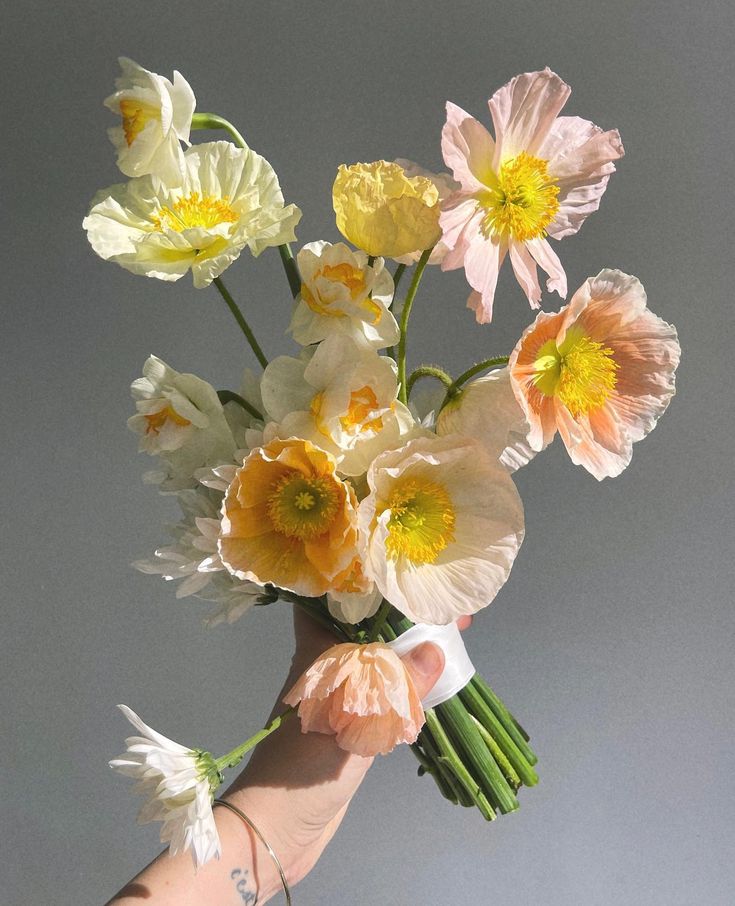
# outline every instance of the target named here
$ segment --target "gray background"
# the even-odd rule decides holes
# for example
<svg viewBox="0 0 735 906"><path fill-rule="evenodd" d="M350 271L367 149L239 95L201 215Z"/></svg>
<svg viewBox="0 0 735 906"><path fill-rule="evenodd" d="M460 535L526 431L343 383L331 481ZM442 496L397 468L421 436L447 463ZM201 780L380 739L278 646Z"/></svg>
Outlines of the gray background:
<svg viewBox="0 0 735 906"><path fill-rule="evenodd" d="M550 65L574 87L566 111L621 130L627 152L597 214L558 247L573 289L605 265L639 275L655 312L678 326L684 352L677 399L621 478L600 483L570 463L559 442L517 476L527 511L527 538L508 584L466 637L474 661L531 731L540 759L541 784L523 794L521 811L490 825L442 800L405 750L378 761L334 842L294 897L299 906L315 904L723 904L733 903L733 769L732 300L733 11L727 2L518 2L121 3L86 2L3 4L3 284L2 363L4 631L3 680L3 903L100 904L159 850L156 827L136 828L137 801L105 762L120 751L127 726L114 707L123 700L170 737L224 751L261 724L289 660L289 616L285 605L256 612L232 628L201 629L202 601L176 602L171 587L128 566L165 540L162 522L176 511L139 478L150 465L124 424L132 409L128 386L152 351L181 371L193 370L219 386L235 386L249 357L216 292L137 278L94 257L80 228L89 198L118 179L102 100L111 90L121 52L164 75L180 68L195 89L199 108L229 116L276 168L288 199L304 208L299 240L336 239L329 192L337 163L406 156L438 169L444 101L451 99L486 122L488 96L514 74ZM410 362L441 360L457 371L483 356L510 350L532 313L505 266L490 327L477 327L465 306L464 275L430 272L417 305ZM275 251L254 262L247 254L226 275L270 355L287 350L288 292Z"/></svg>

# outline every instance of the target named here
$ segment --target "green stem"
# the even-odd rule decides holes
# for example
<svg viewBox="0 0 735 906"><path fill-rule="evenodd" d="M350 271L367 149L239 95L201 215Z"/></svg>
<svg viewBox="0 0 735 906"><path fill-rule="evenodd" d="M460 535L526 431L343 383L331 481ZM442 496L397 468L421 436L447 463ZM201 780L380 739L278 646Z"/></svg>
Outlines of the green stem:
<svg viewBox="0 0 735 906"><path fill-rule="evenodd" d="M407 386L407 396L410 397L413 387L418 380L424 377L432 377L437 379L443 383L445 387L449 388L452 384L452 379L449 374L438 366L426 365L421 365L414 370L408 379Z"/></svg>
<svg viewBox="0 0 735 906"><path fill-rule="evenodd" d="M338 622L319 605L319 599L306 598L279 588L279 597L290 602L299 607L313 619L343 642L355 641L346 625Z"/></svg>
<svg viewBox="0 0 735 906"><path fill-rule="evenodd" d="M442 407L453 397L457 395L463 384L472 377L481 372L497 366L508 364L509 356L500 356L481 361L468 369L457 377L448 388Z"/></svg>
<svg viewBox="0 0 735 906"><path fill-rule="evenodd" d="M396 269L393 275L394 290L393 295L390 306L391 309L396 298L396 294L399 283L405 271L407 266L404 264L399 264Z"/></svg>
<svg viewBox="0 0 735 906"><path fill-rule="evenodd" d="M377 613L373 619L368 638L370 642L374 642L382 632L388 618L392 606L389 601L384 599Z"/></svg>
<svg viewBox="0 0 735 906"><path fill-rule="evenodd" d="M285 719L295 712L295 708L290 706L284 711L275 717L266 727L232 750L219 758L215 759L216 764L219 770L236 766L248 752L273 732L279 728Z"/></svg>
<svg viewBox="0 0 735 906"><path fill-rule="evenodd" d="M249 148L243 137L235 127L228 121L219 115L211 113L195 113L192 119L191 128L196 129L224 130L228 132L235 144L244 149Z"/></svg>
<svg viewBox="0 0 735 906"><path fill-rule="evenodd" d="M263 414L239 394L233 391L227 390L219 390L217 393L219 399L223 406L229 402L235 402L239 405L254 417L263 421Z"/></svg>
<svg viewBox="0 0 735 906"><path fill-rule="evenodd" d="M289 244L285 243L277 247L281 258L281 259L289 284L292 295L295 299L301 290L301 280L295 260Z"/></svg>
<svg viewBox="0 0 735 906"><path fill-rule="evenodd" d="M252 349L264 369L268 364L268 360L257 341L253 332L236 303L222 281L221 277L216 277L213 281L246 337Z"/></svg>
<svg viewBox="0 0 735 906"><path fill-rule="evenodd" d="M418 263L401 313L400 334L398 353L399 400L407 405L406 358L407 328L412 306L424 271L429 259L432 249L426 249L422 253Z"/></svg>
<svg viewBox="0 0 735 906"><path fill-rule="evenodd" d="M529 738L503 703L493 691L481 675L476 673L471 681L472 685L480 695L495 715L530 766L536 765L538 759L529 744Z"/></svg>

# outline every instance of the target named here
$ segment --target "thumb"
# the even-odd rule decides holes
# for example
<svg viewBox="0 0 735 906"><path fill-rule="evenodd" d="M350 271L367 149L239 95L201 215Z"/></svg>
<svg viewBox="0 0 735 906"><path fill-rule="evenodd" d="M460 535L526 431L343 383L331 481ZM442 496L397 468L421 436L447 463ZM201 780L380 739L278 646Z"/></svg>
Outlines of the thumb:
<svg viewBox="0 0 735 906"><path fill-rule="evenodd" d="M439 646L431 642L424 642L403 656L402 659L412 678L418 694L421 699L425 697L434 685L443 671L445 660L443 651Z"/></svg>

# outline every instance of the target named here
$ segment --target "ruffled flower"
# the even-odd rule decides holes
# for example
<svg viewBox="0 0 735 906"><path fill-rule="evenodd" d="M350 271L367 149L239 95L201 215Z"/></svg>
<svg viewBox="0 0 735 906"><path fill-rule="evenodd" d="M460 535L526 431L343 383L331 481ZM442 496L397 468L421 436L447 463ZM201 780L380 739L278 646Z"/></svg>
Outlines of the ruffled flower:
<svg viewBox="0 0 735 906"><path fill-rule="evenodd" d="M460 184L453 179L447 172L435 173L424 168L412 161L405 159L396 159L395 163L401 167L409 178L420 176L429 179L437 189L439 200L439 206L454 192L460 188ZM441 264L448 249L440 238L434 246L428 261L429 265ZM418 249L413 252L396 258L398 262L409 266L418 262L421 255L422 249Z"/></svg>
<svg viewBox="0 0 735 906"><path fill-rule="evenodd" d="M330 614L342 623L355 624L366 618L374 615L378 610L382 601L382 596L372 580L368 579L364 572L360 557L356 556L350 565L335 581L333 590L327 594L327 603Z"/></svg>
<svg viewBox="0 0 735 906"><path fill-rule="evenodd" d="M545 237L560 239L576 233L588 215L598 208L616 160L625 153L617 130L604 132L587 119L558 116L572 90L549 68L515 77L489 100L496 139L476 120L453 103L447 102L447 121L442 132L442 149L445 161L462 187L441 206L442 240L449 249L441 265L444 271L462 267L473 290L468 301L479 323L490 322L499 269L507 253L517 279L533 308L539 306L541 294L536 265L549 275L547 288L566 298L566 275L558 258Z"/></svg>
<svg viewBox="0 0 735 906"><path fill-rule="evenodd" d="M393 281L382 258L377 258L370 267L366 253L352 250L344 243L332 244L321 241L307 244L297 254L297 262L302 284L289 329L296 341L304 346L319 342L335 333L349 337L359 344L375 348L383 348L397 343L400 332L394 317L388 309L393 297Z"/></svg>
<svg viewBox="0 0 735 906"><path fill-rule="evenodd" d="M212 756L205 751L189 749L163 736L148 726L126 705L118 705L121 711L141 735L126 738L127 751L109 763L113 769L137 781L135 791L146 798L138 817L139 823L162 821L160 841L169 844L171 856L190 848L195 866L200 866L214 857L220 858L221 845L211 806L213 796L222 779Z"/></svg>
<svg viewBox="0 0 735 906"><path fill-rule="evenodd" d="M351 486L337 478L335 460L330 454L301 439L292 438L287 440L275 440L251 451L237 471L227 491L222 508L222 528L218 544L219 553L226 568L238 578L264 585L269 583L305 596L320 596L334 587L337 579L352 563L356 554L356 499Z"/></svg>
<svg viewBox="0 0 735 906"><path fill-rule="evenodd" d="M420 699L411 677L398 655L387 645L375 642L363 645L348 643L333 646L318 657L284 698L286 704L297 706L303 732L318 732L336 736L337 745L348 752L366 757L389 753L398 743L414 743L424 722L424 714Z"/></svg>
<svg viewBox="0 0 735 906"><path fill-rule="evenodd" d="M512 480L504 466L489 456L477 441L457 435L419 437L397 450L385 452L374 461L367 474L370 493L359 505L358 518L364 571L385 598L416 623L448 624L462 615L474 613L491 602L508 577L524 535L523 506Z"/></svg>
<svg viewBox="0 0 735 906"><path fill-rule="evenodd" d="M425 176L408 177L400 165L382 160L370 163L358 163L350 166L340 165L333 187L333 203L338 229L352 243L370 255L394 258L433 247L442 235L439 225L439 194L433 182Z"/></svg>
<svg viewBox="0 0 735 906"><path fill-rule="evenodd" d="M528 440L532 450L542 450L559 433L573 462L582 466L598 479L619 475L630 462L633 443L642 439L653 429L675 393L675 373L681 354L675 328L648 310L645 291L638 279L616 270L604 270L595 277L589 278L575 294L569 304L556 313L541 313L521 337L510 358L509 368L514 390L531 428Z"/></svg>
<svg viewBox="0 0 735 906"><path fill-rule="evenodd" d="M387 448L398 446L415 425L409 409L397 400L398 388L394 361L387 357L379 356L374 350L358 347L350 339L333 335L319 345L311 357L304 355L299 359L283 356L274 359L265 369L261 385L264 405L268 414L277 424L280 437L300 437L311 441L334 455L341 475L361 475L375 456Z"/></svg>
<svg viewBox="0 0 735 906"><path fill-rule="evenodd" d="M128 419L128 427L139 436L139 450L161 457L162 469L149 474L147 481L160 484L162 490L170 491L196 486L194 472L203 466L232 460L236 445L233 434L216 391L209 383L194 375L179 373L155 356L150 356L143 366L143 376L132 383L131 392L136 402L136 414Z"/></svg>
<svg viewBox="0 0 735 906"><path fill-rule="evenodd" d="M156 175L145 176L108 188L97 195L89 215L83 223L94 251L103 259L114 261L131 272L174 282L191 269L195 287L205 287L232 263L246 246L255 257L266 248L295 240L294 228L302 214L295 205L285 206L276 174L268 162L252 150L238 148L226 141L196 145L185 151L180 183L175 185Z"/></svg>
<svg viewBox="0 0 735 906"><path fill-rule="evenodd" d="M439 414L436 423L436 433L441 436L454 433L468 436L480 442L492 458L499 459L503 465L512 472L529 462L536 454L528 443L529 426L514 393L507 367L495 370L484 376L466 384L458 395L447 403Z"/></svg>
<svg viewBox="0 0 735 906"><path fill-rule="evenodd" d="M174 70L173 83L164 77L147 70L128 58L120 57L119 62L123 74L115 81L116 91L105 100L105 105L121 118L121 125L108 129L108 134L118 153L118 167L128 177L139 177L156 172L164 180L173 185L180 181L183 164L182 142L188 145L191 125L196 103L192 89L180 73Z"/></svg>

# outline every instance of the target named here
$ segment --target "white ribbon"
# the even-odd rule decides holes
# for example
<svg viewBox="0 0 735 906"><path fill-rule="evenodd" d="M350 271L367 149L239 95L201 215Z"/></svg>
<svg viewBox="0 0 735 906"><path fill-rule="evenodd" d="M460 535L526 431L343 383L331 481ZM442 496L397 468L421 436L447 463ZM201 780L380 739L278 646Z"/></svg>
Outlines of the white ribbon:
<svg viewBox="0 0 735 906"><path fill-rule="evenodd" d="M470 659L456 623L444 625L417 624L388 644L400 657L425 642L432 642L442 648L445 658L445 666L438 680L422 702L424 708L432 708L449 699L466 686L476 671Z"/></svg>

